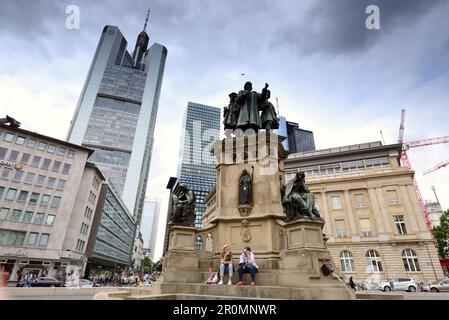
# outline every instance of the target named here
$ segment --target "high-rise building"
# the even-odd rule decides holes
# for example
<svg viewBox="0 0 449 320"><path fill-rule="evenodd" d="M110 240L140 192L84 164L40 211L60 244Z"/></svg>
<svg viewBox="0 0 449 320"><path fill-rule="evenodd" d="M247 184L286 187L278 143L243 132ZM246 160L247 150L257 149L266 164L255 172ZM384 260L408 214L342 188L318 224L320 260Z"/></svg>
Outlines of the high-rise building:
<svg viewBox="0 0 449 320"><path fill-rule="evenodd" d="M283 146L285 150L289 150L289 145L287 127L286 118L282 116L279 116L279 128L277 131L277 133L278 135L286 138L282 143Z"/></svg>
<svg viewBox="0 0 449 320"><path fill-rule="evenodd" d="M145 255L150 257L153 261L155 258L155 249L158 227L160 212L161 198L147 198L144 203L144 208L142 216L140 230L142 234L143 242L143 250Z"/></svg>
<svg viewBox="0 0 449 320"><path fill-rule="evenodd" d="M298 123L286 121L286 127L288 142L288 151L293 152L302 152L311 151L315 150L315 146L313 132L311 131L299 128ZM281 128L282 120L280 126ZM285 144L284 147L285 149Z"/></svg>
<svg viewBox="0 0 449 320"><path fill-rule="evenodd" d="M167 52L166 48L162 45L155 43L148 48L149 38L144 29L139 35L132 56L127 50L127 42L117 26L105 26L99 42L66 137L69 142L89 147L95 151L91 159L105 175L110 185L121 198L139 225L141 219L150 164L153 136Z"/></svg>
<svg viewBox="0 0 449 320"><path fill-rule="evenodd" d="M202 227L202 217L206 209L204 198L211 189L215 186L216 180L216 176L215 167L216 163L215 158L211 156L209 150L213 143L219 138L220 132L220 125L221 109L214 107L191 102L188 102L187 108L184 115L182 135L180 151L180 160L178 168L178 176L180 184L186 184L195 193L196 199L196 212L195 227Z"/></svg>
<svg viewBox="0 0 449 320"><path fill-rule="evenodd" d="M292 154L284 162L286 177L289 181L300 170L305 172L306 182L316 199L317 208L325 221L323 232L328 238L327 244L336 267L336 272L343 276L347 282L351 275L356 281L372 283L396 277L411 277L419 281L433 281L444 277L437 253L436 244L428 228L414 188L413 179L414 171L400 165L401 144L384 145L379 141L374 142Z"/></svg>

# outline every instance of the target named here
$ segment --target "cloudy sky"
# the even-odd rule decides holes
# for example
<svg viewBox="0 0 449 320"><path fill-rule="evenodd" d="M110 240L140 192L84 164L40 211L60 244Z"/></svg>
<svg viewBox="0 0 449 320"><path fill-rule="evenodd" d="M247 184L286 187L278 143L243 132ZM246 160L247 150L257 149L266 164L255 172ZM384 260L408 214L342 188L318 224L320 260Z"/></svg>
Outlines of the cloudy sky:
<svg viewBox="0 0 449 320"><path fill-rule="evenodd" d="M406 108L405 140L409 141L449 135L449 2L436 0L406 1L381 0L225 1L190 0L88 1L65 0L51 1L0 0L0 42L2 46L0 64L0 115L8 114L17 118L25 129L64 139L104 25L117 25L129 42L128 50L132 52L137 34L141 31L147 8L152 8L148 30L151 42L161 43L169 48L157 120L148 195L162 198L160 226L165 222L168 193L165 187L169 177L176 175L183 112L190 101L221 107L227 104L227 93L240 89L248 79L258 91L268 81L273 97L279 97L280 113L291 121L299 122L300 127L314 131L316 147L321 148L381 140L380 129L387 144L397 142L401 108ZM423 177L422 172L449 158L449 143L409 150L409 155L424 198L434 199L430 186L434 185L444 209L449 208L449 166ZM380 30L369 30L365 28L366 8L371 3L380 8ZM80 30L70 30L65 27L66 7L72 4L80 8ZM162 227L157 250L161 254Z"/></svg>

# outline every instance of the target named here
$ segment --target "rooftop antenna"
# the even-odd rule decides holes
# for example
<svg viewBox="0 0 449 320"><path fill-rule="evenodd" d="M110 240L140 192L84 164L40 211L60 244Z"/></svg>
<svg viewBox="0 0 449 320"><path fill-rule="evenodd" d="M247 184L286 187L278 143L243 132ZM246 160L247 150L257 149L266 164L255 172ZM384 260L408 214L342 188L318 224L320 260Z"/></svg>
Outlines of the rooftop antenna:
<svg viewBox="0 0 449 320"><path fill-rule="evenodd" d="M150 8L149 10L148 8L147 13L144 26L143 31L145 31L147 26L148 21L150 12Z"/></svg>
<svg viewBox="0 0 449 320"><path fill-rule="evenodd" d="M278 97L276 97L277 111L278 115L280 115L279 108Z"/></svg>
<svg viewBox="0 0 449 320"><path fill-rule="evenodd" d="M382 130L380 130L380 132L382 139L383 145L385 145L385 142Z"/></svg>

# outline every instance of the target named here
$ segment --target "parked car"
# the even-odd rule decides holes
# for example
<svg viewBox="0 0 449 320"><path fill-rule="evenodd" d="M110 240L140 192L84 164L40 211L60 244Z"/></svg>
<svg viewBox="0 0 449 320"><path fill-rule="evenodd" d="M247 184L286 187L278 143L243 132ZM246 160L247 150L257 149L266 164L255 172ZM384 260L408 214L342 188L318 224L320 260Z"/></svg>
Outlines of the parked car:
<svg viewBox="0 0 449 320"><path fill-rule="evenodd" d="M394 278L386 282L380 283L379 285L379 289L386 292L389 292L393 290L396 291L406 291L415 292L419 289L419 285L414 279L410 278L404 278L406 277L402 278Z"/></svg>
<svg viewBox="0 0 449 320"><path fill-rule="evenodd" d="M93 282L87 279L83 279L75 278L75 279L70 281L66 281L65 286L65 287L74 288L87 288L97 287L101 286L97 283L94 284Z"/></svg>
<svg viewBox="0 0 449 320"><path fill-rule="evenodd" d="M55 278L51 277L40 277L31 281L31 286L34 287L61 287L61 283Z"/></svg>
<svg viewBox="0 0 449 320"><path fill-rule="evenodd" d="M427 284L422 287L422 291L438 292L443 291L449 291L449 278L447 278L442 280L441 280L433 282L434 283Z"/></svg>

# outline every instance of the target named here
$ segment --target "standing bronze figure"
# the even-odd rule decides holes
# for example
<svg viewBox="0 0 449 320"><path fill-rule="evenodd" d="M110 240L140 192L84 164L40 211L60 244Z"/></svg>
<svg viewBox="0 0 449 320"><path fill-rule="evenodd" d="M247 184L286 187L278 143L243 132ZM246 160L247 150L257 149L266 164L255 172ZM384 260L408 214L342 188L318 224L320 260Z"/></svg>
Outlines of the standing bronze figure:
<svg viewBox="0 0 449 320"><path fill-rule="evenodd" d="M271 97L271 92L268 88L268 84L266 84L264 89L262 91L262 95L261 95L264 100L262 101L260 106L261 114L261 121L262 129L264 129L268 132L272 129L278 129L279 127L279 121L274 107L272 103L267 100Z"/></svg>
<svg viewBox="0 0 449 320"><path fill-rule="evenodd" d="M252 205L252 179L248 172L244 170L239 180L239 205Z"/></svg>
<svg viewBox="0 0 449 320"><path fill-rule="evenodd" d="M253 91L252 82L246 82L244 86L244 90L239 91L236 100L239 106L239 114L237 123L236 127L244 131L248 129L253 129L257 133L261 126L259 110L260 103L262 99L261 94Z"/></svg>

